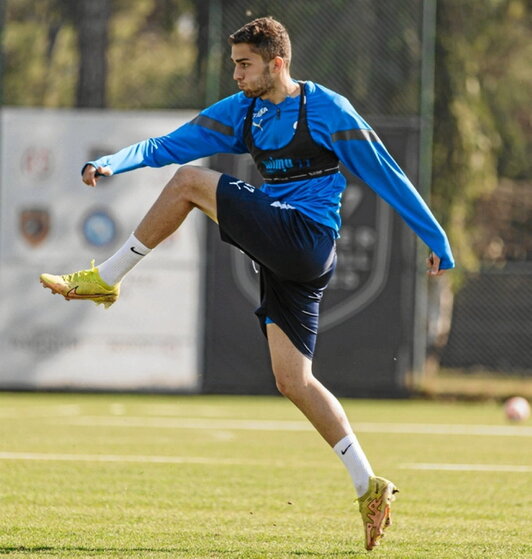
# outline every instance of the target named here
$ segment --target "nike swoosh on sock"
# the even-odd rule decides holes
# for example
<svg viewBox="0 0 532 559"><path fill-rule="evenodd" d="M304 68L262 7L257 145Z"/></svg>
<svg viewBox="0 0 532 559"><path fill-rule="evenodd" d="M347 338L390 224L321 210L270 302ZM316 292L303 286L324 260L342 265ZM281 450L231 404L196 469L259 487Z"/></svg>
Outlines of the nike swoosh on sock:
<svg viewBox="0 0 532 559"><path fill-rule="evenodd" d="M130 249L132 252L136 254L144 257L145 256L147 255L137 251L134 246L131 246Z"/></svg>

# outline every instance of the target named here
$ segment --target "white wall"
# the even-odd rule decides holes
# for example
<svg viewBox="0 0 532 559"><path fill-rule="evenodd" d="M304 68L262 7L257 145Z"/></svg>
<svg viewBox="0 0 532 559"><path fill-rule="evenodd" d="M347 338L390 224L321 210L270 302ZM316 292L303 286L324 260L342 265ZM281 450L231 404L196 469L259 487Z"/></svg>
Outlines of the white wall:
<svg viewBox="0 0 532 559"><path fill-rule="evenodd" d="M181 229L143 260L123 282L121 298L108 310L87 301L68 301L43 289L39 282L39 273L66 273L89 267L90 260L102 261L121 245L155 199L176 168L142 169L100 181L95 189L82 185L79 171L85 161L149 137L166 134L192 118L194 112L143 112L83 111L3 108L1 113L0 198L0 388L164 389L193 391L199 387L199 359L201 351L203 216L194 212Z"/></svg>

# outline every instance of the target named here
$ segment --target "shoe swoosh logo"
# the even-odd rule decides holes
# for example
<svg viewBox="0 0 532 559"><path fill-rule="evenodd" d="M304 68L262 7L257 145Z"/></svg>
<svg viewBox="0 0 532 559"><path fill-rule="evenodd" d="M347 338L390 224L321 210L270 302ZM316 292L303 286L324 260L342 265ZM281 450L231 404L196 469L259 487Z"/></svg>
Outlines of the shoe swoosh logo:
<svg viewBox="0 0 532 559"><path fill-rule="evenodd" d="M79 286L76 286L71 289L68 292L65 296L65 297L80 298L91 298L98 297L100 298L108 296L104 294L79 294L78 295L77 290Z"/></svg>
<svg viewBox="0 0 532 559"><path fill-rule="evenodd" d="M146 255L136 250L134 246L133 246L129 248L131 249L130 250L134 253L141 256L145 256Z"/></svg>
<svg viewBox="0 0 532 559"><path fill-rule="evenodd" d="M344 455L345 455L345 454L349 448L353 445L352 441L344 450L341 450L341 454Z"/></svg>

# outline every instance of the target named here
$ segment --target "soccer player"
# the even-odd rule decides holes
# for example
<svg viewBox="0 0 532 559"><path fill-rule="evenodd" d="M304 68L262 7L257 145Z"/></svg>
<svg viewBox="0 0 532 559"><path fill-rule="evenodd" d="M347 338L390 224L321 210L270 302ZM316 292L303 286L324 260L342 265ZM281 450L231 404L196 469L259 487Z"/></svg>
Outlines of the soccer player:
<svg viewBox="0 0 532 559"><path fill-rule="evenodd" d="M190 212L196 207L218 224L222 240L246 252L260 267L260 306L256 313L267 339L277 388L301 410L344 463L353 481L364 526L366 550L374 548L391 522L390 505L397 490L392 482L375 475L339 402L312 374L312 361L318 327L319 304L336 264L335 242L340 230L340 200L347 181L339 171L339 160L389 203L429 247L428 275L438 276L455 265L447 237L414 187L384 147L376 134L344 97L311 81L295 81L290 77L291 44L285 27L270 17L250 21L229 37L235 80L240 91L201 111L193 120L165 136L146 140L83 165L82 181L93 188L102 177L142 168L185 163L217 153L251 154L265 182L259 188L233 177L197 166L181 165L125 244L106 261L87 270L63 275L41 274L41 283L67 299L86 299L108 307L118 299L122 278L145 256L180 226Z"/></svg>

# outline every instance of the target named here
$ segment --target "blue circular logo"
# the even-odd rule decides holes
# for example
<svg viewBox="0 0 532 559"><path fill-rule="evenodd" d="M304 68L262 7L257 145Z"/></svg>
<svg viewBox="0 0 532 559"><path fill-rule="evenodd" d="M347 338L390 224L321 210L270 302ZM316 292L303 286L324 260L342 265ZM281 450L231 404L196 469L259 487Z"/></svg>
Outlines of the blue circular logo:
<svg viewBox="0 0 532 559"><path fill-rule="evenodd" d="M83 234L87 242L91 245L98 247L104 247L113 243L117 235L117 227L114 219L104 210L96 210L88 214L83 221L82 228Z"/></svg>

